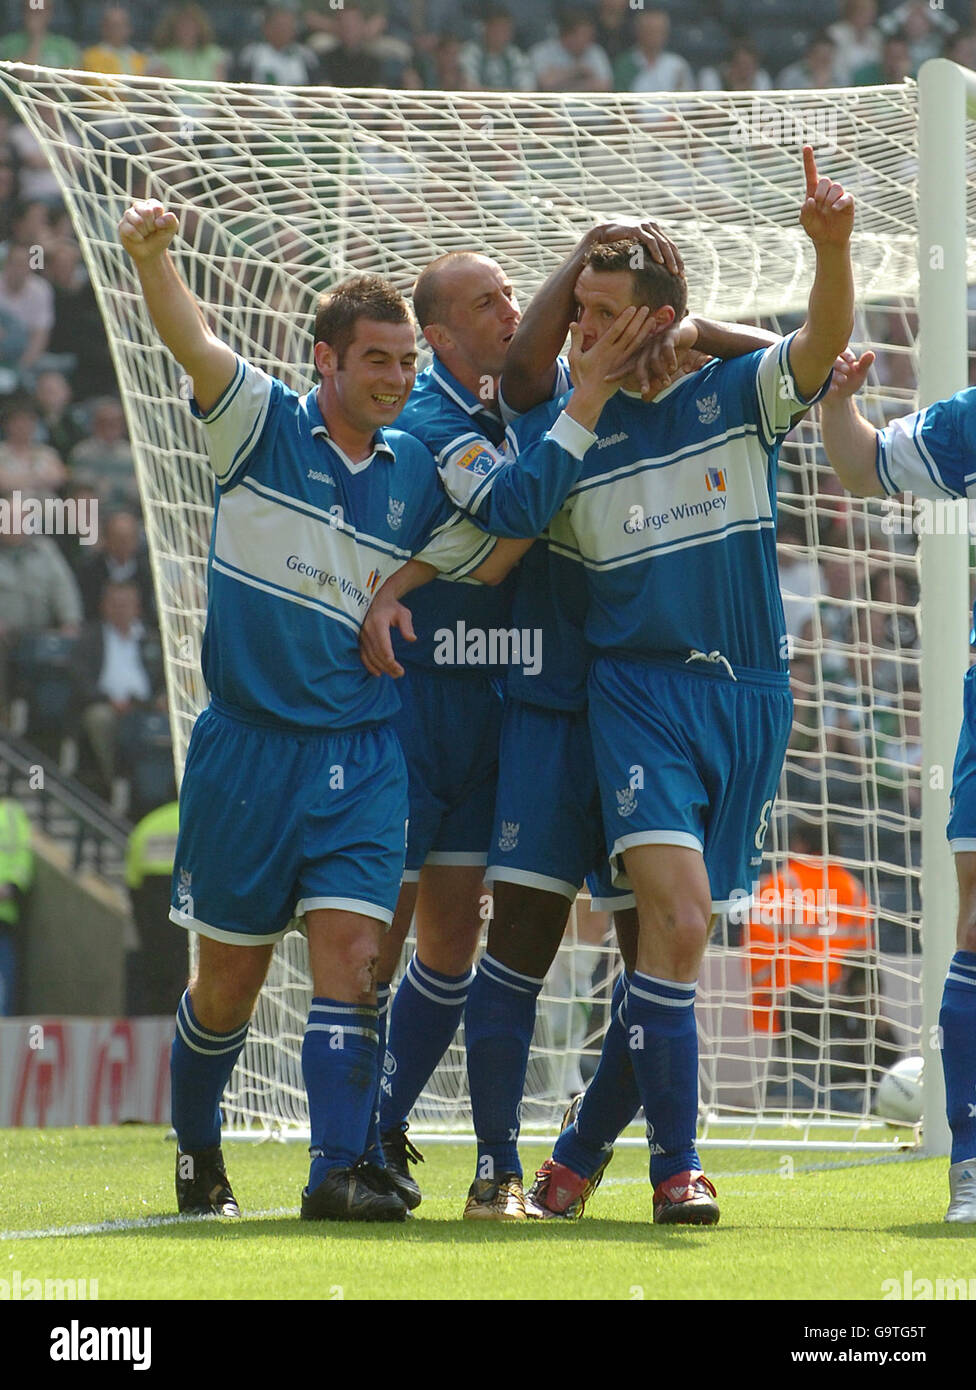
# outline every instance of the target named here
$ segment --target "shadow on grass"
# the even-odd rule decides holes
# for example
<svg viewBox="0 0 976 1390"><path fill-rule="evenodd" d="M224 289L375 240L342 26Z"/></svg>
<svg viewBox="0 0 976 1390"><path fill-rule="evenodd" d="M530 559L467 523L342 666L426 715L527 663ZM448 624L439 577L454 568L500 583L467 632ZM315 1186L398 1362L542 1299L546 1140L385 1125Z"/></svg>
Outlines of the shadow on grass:
<svg viewBox="0 0 976 1390"><path fill-rule="evenodd" d="M176 1221L165 1225L101 1232L99 1237L116 1241L134 1237L164 1242L170 1239L236 1242L271 1236L277 1241L318 1239L355 1242L380 1241L411 1244L438 1243L485 1248L503 1243L565 1242L595 1244L621 1241L645 1244L650 1240L662 1246L692 1240L697 1248L699 1240L721 1238L722 1232L740 1229L730 1223L715 1228L656 1226L650 1221L626 1221L603 1218L578 1222L496 1222L479 1225L459 1219L416 1218L400 1223L341 1222L337 1221L301 1222L297 1216L244 1218L239 1221L215 1219Z"/></svg>

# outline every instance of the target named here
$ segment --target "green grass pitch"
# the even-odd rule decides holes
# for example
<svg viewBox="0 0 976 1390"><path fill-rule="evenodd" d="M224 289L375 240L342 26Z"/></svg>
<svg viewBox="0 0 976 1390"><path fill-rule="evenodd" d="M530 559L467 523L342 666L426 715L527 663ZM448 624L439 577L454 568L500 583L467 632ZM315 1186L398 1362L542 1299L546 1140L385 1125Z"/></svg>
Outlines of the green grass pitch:
<svg viewBox="0 0 976 1390"><path fill-rule="evenodd" d="M98 1279L98 1299L583 1299L587 1300L882 1299L886 1278L976 1278L976 1227L945 1226L946 1161L937 1159L859 1159L836 1154L734 1150L709 1151L705 1166L718 1187L723 1219L715 1229L654 1227L644 1150L621 1148L582 1221L480 1225L459 1220L474 1161L469 1143L431 1144L417 1173L426 1197L416 1216L402 1226L300 1223L296 1214L307 1161L301 1144L225 1143L228 1171L245 1215L240 1222L173 1220L174 1145L161 1128L126 1127L116 1130L4 1131L1 1138L0 1279ZM525 1145L523 1160L541 1161L545 1148ZM112 1222L126 1223L116 1230L84 1230Z"/></svg>

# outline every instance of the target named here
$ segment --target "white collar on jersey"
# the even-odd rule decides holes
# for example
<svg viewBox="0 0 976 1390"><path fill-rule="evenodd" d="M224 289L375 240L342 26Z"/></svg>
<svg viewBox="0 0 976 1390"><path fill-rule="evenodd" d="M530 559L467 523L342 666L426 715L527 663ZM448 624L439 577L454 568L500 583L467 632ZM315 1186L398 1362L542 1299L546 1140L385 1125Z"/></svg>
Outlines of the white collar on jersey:
<svg viewBox="0 0 976 1390"><path fill-rule="evenodd" d="M331 437L318 409L315 393L309 392L303 401L307 414L312 415L310 407L315 406L314 414L319 416L321 423L310 425L310 431L313 437L321 437L327 440L330 448L335 452L348 470L354 474L364 471L377 455L385 456L391 461L395 461L395 451L386 439L382 429L377 430L373 438L373 451L366 459L354 463Z"/></svg>

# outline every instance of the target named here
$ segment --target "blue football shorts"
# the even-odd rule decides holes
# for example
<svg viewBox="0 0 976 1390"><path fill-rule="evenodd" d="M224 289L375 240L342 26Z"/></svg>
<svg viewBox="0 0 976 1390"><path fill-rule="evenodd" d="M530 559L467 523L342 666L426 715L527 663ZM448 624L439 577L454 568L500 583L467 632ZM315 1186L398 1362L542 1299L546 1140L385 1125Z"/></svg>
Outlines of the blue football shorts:
<svg viewBox="0 0 976 1390"><path fill-rule="evenodd" d="M963 718L954 763L947 834L952 852L976 852L976 666L972 666L965 676L963 690Z"/></svg>
<svg viewBox="0 0 976 1390"><path fill-rule="evenodd" d="M606 836L617 885L629 886L621 856L629 846L666 843L696 849L703 854L711 889L713 913L748 905L759 875L764 843L792 725L792 698L785 674L737 671L735 680L721 667L599 656L590 669L589 713Z"/></svg>
<svg viewBox="0 0 976 1390"><path fill-rule="evenodd" d="M598 790L586 712L560 711L511 700L505 704L499 756L499 777L486 882L503 881L557 893L573 902L586 878L596 911L613 911L635 906L631 891L613 886L604 842Z"/></svg>
<svg viewBox="0 0 976 1390"><path fill-rule="evenodd" d="M390 924L397 900L404 862L408 803L406 769L397 736L389 725L368 726L344 732L304 733L257 724L213 701L197 720L191 736L180 795L180 827L174 868L171 921L211 938L241 944L269 944L284 935L291 919L318 908L354 911Z"/></svg>
<svg viewBox="0 0 976 1390"><path fill-rule="evenodd" d="M403 748L409 779L409 823L404 881L416 881L423 864L485 866L491 835L498 767L498 750L503 700L489 677L405 665L405 674L396 684L402 708L392 721Z"/></svg>

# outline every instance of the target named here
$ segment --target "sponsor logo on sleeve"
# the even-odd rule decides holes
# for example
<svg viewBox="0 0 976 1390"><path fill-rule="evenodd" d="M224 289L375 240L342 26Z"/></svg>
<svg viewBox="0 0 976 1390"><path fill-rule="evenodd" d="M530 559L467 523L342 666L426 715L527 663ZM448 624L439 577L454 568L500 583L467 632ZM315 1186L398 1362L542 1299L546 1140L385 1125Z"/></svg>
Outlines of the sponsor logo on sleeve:
<svg viewBox="0 0 976 1390"><path fill-rule="evenodd" d="M455 461L457 467L475 474L484 475L491 471L496 464L496 458L482 444L475 442L468 447Z"/></svg>

